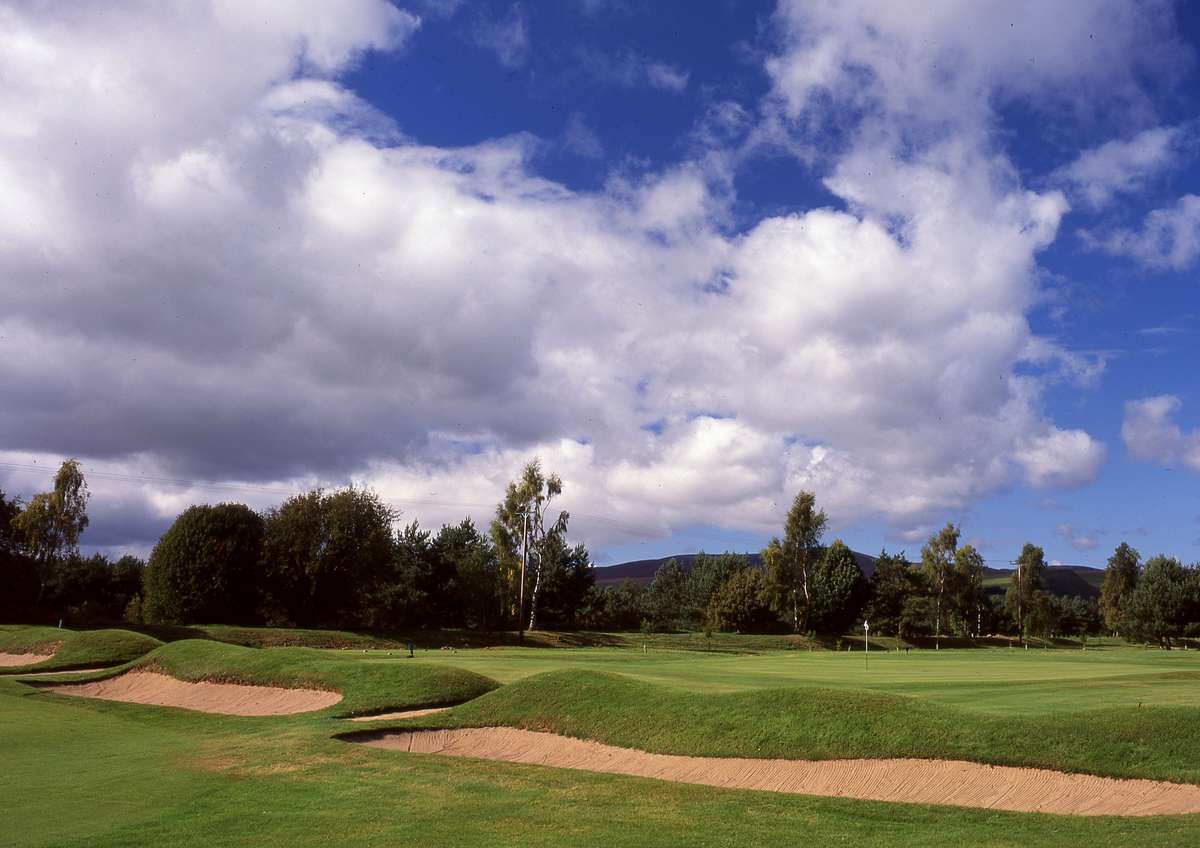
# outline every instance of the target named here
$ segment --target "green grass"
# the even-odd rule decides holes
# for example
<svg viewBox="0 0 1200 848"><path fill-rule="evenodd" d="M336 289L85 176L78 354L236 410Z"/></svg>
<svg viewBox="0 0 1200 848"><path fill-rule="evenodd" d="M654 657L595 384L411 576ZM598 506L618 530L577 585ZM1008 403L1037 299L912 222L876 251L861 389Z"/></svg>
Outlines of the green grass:
<svg viewBox="0 0 1200 848"><path fill-rule="evenodd" d="M1162 706L1200 704L1200 652L1131 649L1047 650L991 649L896 652L871 652L868 666L863 652L781 651L742 655L666 650L578 649L566 651L508 648L454 651L418 651L415 662L457 666L506 683L547 671L582 669L615 673L692 692L713 693L796 686L886 692L955 705L978 713L1005 714L1018 711L1057 712L1125 705ZM384 652L355 653L358 662L386 665L400 661Z"/></svg>
<svg viewBox="0 0 1200 848"><path fill-rule="evenodd" d="M1005 716L979 715L952 706L877 692L801 688L765 689L703 696L610 674L581 671L560 671L526 678L444 714L417 721L421 726L511 726L551 732L662 753L733 757L816 759L872 757L913 757L969 760L995 764L1039 767L1121 777L1138 777L1200 783L1200 725L1195 708L1173 707L1149 708L1126 707L1067 714L1017 713Z"/></svg>
<svg viewBox="0 0 1200 848"><path fill-rule="evenodd" d="M721 755L844 756L858 754L921 754L1200 781L1200 654L1150 651L930 651L872 656L869 676L862 667L863 655L785 650L743 654L631 648L428 650L411 660L385 651L256 650L210 641L175 641L134 662L131 667L156 667L183 678L339 688L347 699L330 710L296 716L241 718L61 696L0 678L0 810L0 844L18 846L307 846L344 845L471 846L752 846L794 841L815 845L890 846L1172 846L1200 844L1200 816L1138 819L1090 819L816 798L683 785L636 778L366 749L333 738L353 728L338 715L479 698L409 725L444 726L499 723L550 730L654 750ZM513 683L498 689L470 671ZM1129 693L1148 696L1140 709Z"/></svg>
<svg viewBox="0 0 1200 848"><path fill-rule="evenodd" d="M411 664L366 664L326 652L303 648L255 649L206 640L183 640L162 646L129 664L113 671L72 677L74 681L100 680L133 669L157 670L182 680L223 682L296 688L312 688L342 692L343 700L324 712L338 716L358 715L394 709L415 708L456 704L479 696L495 688L495 682L476 673L446 666Z"/></svg>
<svg viewBox="0 0 1200 848"><path fill-rule="evenodd" d="M161 645L160 640L138 633L116 629L80 631L47 627L0 626L0 652L17 653L36 652L60 642L59 648L52 658L33 664L15 668L0 668L0 675L33 672L65 670L126 663L143 655Z"/></svg>

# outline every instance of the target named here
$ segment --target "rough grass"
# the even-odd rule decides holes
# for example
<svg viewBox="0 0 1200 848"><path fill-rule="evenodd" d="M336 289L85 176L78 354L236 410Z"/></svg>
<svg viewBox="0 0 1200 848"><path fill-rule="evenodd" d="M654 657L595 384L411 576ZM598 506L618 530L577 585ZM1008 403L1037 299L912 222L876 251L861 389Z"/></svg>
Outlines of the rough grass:
<svg viewBox="0 0 1200 848"><path fill-rule="evenodd" d="M223 682L339 691L343 701L323 712L340 716L367 714L392 709L419 708L461 703L493 690L499 684L481 675L452 667L411 664L366 664L329 653L306 648L249 648L205 640L183 640L162 646L118 670L72 678L77 681L100 680L133 669L155 670L183 680Z"/></svg>
<svg viewBox="0 0 1200 848"><path fill-rule="evenodd" d="M546 731L654 752L725 757L794 758L914 757L969 760L1002 765L1030 766L1118 777L1138 777L1200 783L1200 710L1191 707L1121 708L1066 714L983 715L942 704L878 692L789 688L701 696L612 674L583 671L559 671L523 679L449 712L414 720L405 726L507 726Z"/></svg>
<svg viewBox="0 0 1200 848"><path fill-rule="evenodd" d="M0 676L33 672L65 670L127 663L162 645L162 641L143 634L117 629L79 631L47 627L0 626L0 652L17 653L36 652L60 642L58 650L52 658L29 665L12 668L0 668Z"/></svg>

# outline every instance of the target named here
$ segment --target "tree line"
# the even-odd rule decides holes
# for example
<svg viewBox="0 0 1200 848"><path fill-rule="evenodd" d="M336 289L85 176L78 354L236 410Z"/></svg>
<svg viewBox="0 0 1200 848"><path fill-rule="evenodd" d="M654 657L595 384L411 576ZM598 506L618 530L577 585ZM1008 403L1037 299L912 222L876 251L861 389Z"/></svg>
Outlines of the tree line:
<svg viewBox="0 0 1200 848"><path fill-rule="evenodd" d="M828 521L811 491L798 493L786 517L781 538L770 539L757 566L740 554L698 555L689 571L673 559L663 564L648 586L634 581L597 588L588 549L568 541L569 513L552 509L564 483L534 460L508 485L489 528L482 532L469 517L431 533L416 522L400 525L398 513L370 489L312 490L259 513L239 502L191 506L179 515L154 547L149 560L80 555L79 538L88 525L88 489L78 462L68 459L58 471L52 491L35 495L26 503L0 495L0 620L185 624L202 622L396 631L433 628L504 629L689 630L840 635L868 620L874 634L933 640L1003 634L1024 638L1112 633L1165 645L1180 637L1200 635L1200 569L1161 555L1142 562L1139 553L1123 542L1109 559L1099 600L1051 595L1044 587L1046 565L1042 548L1024 544L1003 592L986 591L984 559L952 523L930 536L916 561L882 551L869 578L842 540L823 541Z"/></svg>

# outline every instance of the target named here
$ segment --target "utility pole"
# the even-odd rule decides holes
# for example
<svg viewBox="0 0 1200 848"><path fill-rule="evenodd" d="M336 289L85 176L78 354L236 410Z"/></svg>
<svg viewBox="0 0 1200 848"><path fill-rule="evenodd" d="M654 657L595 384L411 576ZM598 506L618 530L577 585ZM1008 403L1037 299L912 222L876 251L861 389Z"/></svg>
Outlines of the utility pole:
<svg viewBox="0 0 1200 848"><path fill-rule="evenodd" d="M1024 633L1022 612L1023 578L1022 562L1020 557L1017 562L1018 570L1018 627L1020 644L1024 647Z"/></svg>
<svg viewBox="0 0 1200 848"><path fill-rule="evenodd" d="M528 510L520 512L523 518L522 541L522 555L519 586L519 607L518 612L519 642L523 643L524 629L524 599L527 563L528 529Z"/></svg>

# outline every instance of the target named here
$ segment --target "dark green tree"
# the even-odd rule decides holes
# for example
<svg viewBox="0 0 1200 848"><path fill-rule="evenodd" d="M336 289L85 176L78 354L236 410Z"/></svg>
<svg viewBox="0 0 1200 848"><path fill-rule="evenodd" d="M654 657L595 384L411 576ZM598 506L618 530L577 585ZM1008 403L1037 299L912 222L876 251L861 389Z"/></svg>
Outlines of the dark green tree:
<svg viewBox="0 0 1200 848"><path fill-rule="evenodd" d="M874 573L871 578L871 597L865 613L871 624L872 631L882 635L902 635L902 618L907 600L925 594L924 578L921 571L909 564L903 552L897 555L890 555L884 549L876 560Z"/></svg>
<svg viewBox="0 0 1200 848"><path fill-rule="evenodd" d="M259 603L260 567L264 529L262 517L243 504L224 503L190 507L179 516L155 546L144 574L143 611L147 622L178 624L207 623L256 624Z"/></svg>
<svg viewBox="0 0 1200 848"><path fill-rule="evenodd" d="M1123 541L1108 559L1100 596L1100 610L1105 624L1109 631L1115 634L1119 631L1123 606L1136 587L1140 569L1140 553Z"/></svg>
<svg viewBox="0 0 1200 848"><path fill-rule="evenodd" d="M653 627L660 630L672 630L680 628L687 613L689 603L687 577L675 559L670 559L657 570L646 595L645 602L647 617Z"/></svg>
<svg viewBox="0 0 1200 848"><path fill-rule="evenodd" d="M763 553L766 576L777 610L789 616L794 632L806 632L810 626L810 618L813 604L811 574L821 555L821 540L827 525L827 518L824 512L816 508L815 495L808 491L801 491L796 495L785 520L783 541L774 538Z"/></svg>
<svg viewBox="0 0 1200 848"><path fill-rule="evenodd" d="M4 491L0 489L0 555L8 554L17 552L21 546L21 542L18 536L17 530L11 523L22 511L22 504L20 498L10 498L5 495Z"/></svg>
<svg viewBox="0 0 1200 848"><path fill-rule="evenodd" d="M777 629L779 620L773 608L771 588L763 571L759 569L744 569L735 571L713 595L708 608L708 620L717 630L745 633L771 632Z"/></svg>
<svg viewBox="0 0 1200 848"><path fill-rule="evenodd" d="M370 490L351 487L333 492L316 490L292 497L266 515L263 549L263 570L269 590L271 616L277 624L292 623L304 626L362 626L394 615L396 596L419 589L410 583L399 587L395 584L408 578L396 562L392 525L397 513Z"/></svg>
<svg viewBox="0 0 1200 848"><path fill-rule="evenodd" d="M455 525L445 525L433 539L432 554L438 564L437 573L444 582L442 592L435 594L438 599L439 619L441 626L461 626L481 630L490 630L497 625L497 561L494 548L489 538L479 532L470 517Z"/></svg>
<svg viewBox="0 0 1200 848"><path fill-rule="evenodd" d="M594 584L594 572L589 553L583 544L568 547L560 535L550 536L542 552L542 585L540 593L539 620L547 627L558 629L573 629L579 625L579 615Z"/></svg>
<svg viewBox="0 0 1200 848"><path fill-rule="evenodd" d="M746 556L728 552L714 556L701 552L696 558L687 576L688 592L688 609L684 616L686 626L694 628L704 625L710 602L715 594L733 574L750 567Z"/></svg>
<svg viewBox="0 0 1200 848"><path fill-rule="evenodd" d="M1172 637L1181 636L1188 624L1197 620L1197 573L1195 568L1186 567L1173 557L1158 555L1147 560L1134 590L1127 598L1123 606L1123 624L1129 637L1140 640L1157 642L1164 647L1170 647Z"/></svg>
<svg viewBox="0 0 1200 848"><path fill-rule="evenodd" d="M812 626L817 631L832 634L839 634L861 619L861 613L869 597L869 585L855 559L853 552L840 540L835 540L826 550L812 571L811 578L812 611L811 618Z"/></svg>

